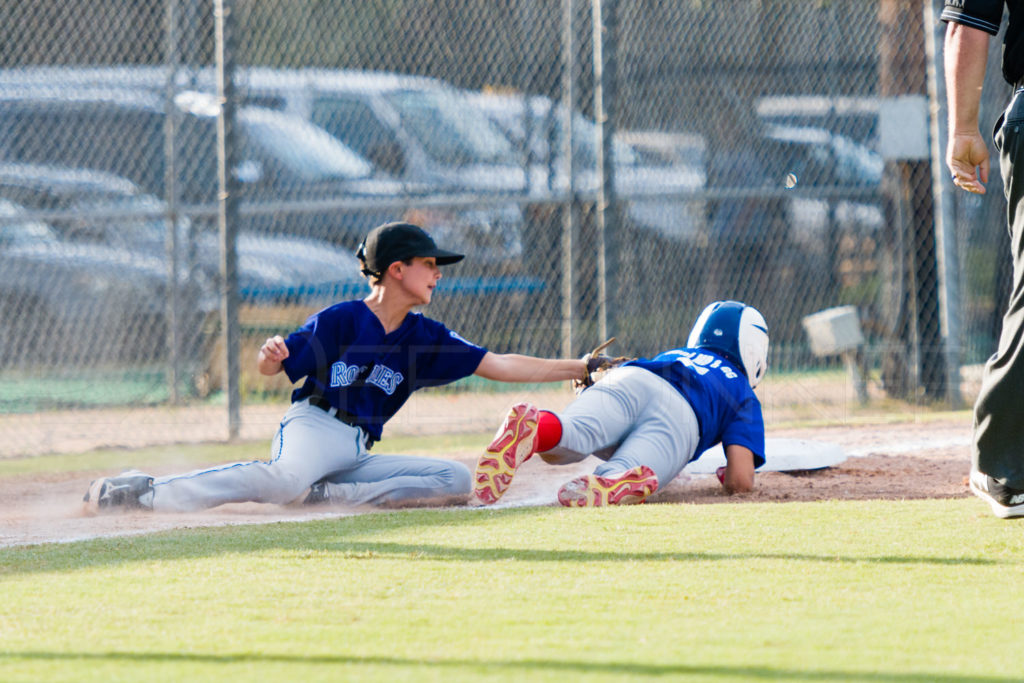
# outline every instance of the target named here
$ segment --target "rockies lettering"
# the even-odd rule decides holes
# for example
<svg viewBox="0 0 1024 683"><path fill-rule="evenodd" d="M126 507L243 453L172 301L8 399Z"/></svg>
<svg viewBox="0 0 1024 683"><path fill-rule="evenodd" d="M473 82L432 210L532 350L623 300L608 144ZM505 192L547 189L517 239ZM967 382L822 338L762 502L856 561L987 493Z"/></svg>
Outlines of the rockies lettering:
<svg viewBox="0 0 1024 683"><path fill-rule="evenodd" d="M333 388L346 386L350 386L358 377L364 368L356 365L349 365L341 361L332 364L331 368L330 385Z"/></svg>
<svg viewBox="0 0 1024 683"><path fill-rule="evenodd" d="M367 384L371 384L380 388L388 395L392 395L399 384L403 381L404 377L400 372L391 369L385 366L377 365L373 369L370 375L366 380Z"/></svg>
<svg viewBox="0 0 1024 683"><path fill-rule="evenodd" d="M404 379L404 374L382 365L375 365L365 383L378 387L388 395L392 395ZM334 388L351 386L367 368L365 366L350 365L338 360L331 367L330 386Z"/></svg>

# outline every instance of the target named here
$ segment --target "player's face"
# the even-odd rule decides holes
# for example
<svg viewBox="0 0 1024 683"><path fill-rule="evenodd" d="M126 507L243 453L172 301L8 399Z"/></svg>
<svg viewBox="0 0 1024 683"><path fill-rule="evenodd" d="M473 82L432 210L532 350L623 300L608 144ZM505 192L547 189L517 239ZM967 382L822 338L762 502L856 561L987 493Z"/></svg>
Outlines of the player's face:
<svg viewBox="0 0 1024 683"><path fill-rule="evenodd" d="M441 277L441 273L434 257L414 257L411 264L403 268L403 285L406 290L421 306L430 302L432 294L437 282Z"/></svg>

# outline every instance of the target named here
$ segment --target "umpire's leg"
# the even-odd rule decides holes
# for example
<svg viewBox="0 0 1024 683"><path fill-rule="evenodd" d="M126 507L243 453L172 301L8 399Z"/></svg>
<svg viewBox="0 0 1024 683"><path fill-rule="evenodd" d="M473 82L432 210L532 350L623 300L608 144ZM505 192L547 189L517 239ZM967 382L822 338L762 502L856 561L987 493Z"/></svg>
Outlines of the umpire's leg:
<svg viewBox="0 0 1024 683"><path fill-rule="evenodd" d="M986 363L981 389L975 407L975 436L971 467L1015 489L1024 489L1024 422L1019 415L1019 407L1024 396L1024 142L1020 129L1024 124L1024 91L1018 89L997 128L995 142L1000 154L1000 165L1008 206L1008 216L1013 262L1013 291L1004 317L997 351Z"/></svg>

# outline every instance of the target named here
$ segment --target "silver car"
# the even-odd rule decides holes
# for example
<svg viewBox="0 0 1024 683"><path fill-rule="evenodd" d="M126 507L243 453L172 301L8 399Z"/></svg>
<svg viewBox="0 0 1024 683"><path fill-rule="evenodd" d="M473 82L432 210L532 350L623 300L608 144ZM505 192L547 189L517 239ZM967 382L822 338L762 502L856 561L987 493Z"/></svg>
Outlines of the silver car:
<svg viewBox="0 0 1024 683"><path fill-rule="evenodd" d="M83 241L66 241L49 223L28 217L29 210L13 201L0 197L0 366L24 367L157 360L166 357L168 345L167 322L169 270L160 258L124 248ZM183 329L200 331L216 312L215 289L210 281L179 272L176 285L182 299L190 302L179 323Z"/></svg>
<svg viewBox="0 0 1024 683"><path fill-rule="evenodd" d="M644 154L618 137L613 142L612 151L615 168L615 191L626 204L626 215L636 227L653 231L673 240L692 241L699 235L704 213L703 203L697 200L673 201L665 197L673 195L685 196L700 191L706 184L705 172L699 158L673 162ZM501 126L519 150L520 164L529 170L529 192L538 199L568 190L567 167L564 151L564 106L554 104L548 96L476 93L467 95L471 103ZM598 162L596 125L578 112L573 113L574 190L584 196L594 196L598 188Z"/></svg>

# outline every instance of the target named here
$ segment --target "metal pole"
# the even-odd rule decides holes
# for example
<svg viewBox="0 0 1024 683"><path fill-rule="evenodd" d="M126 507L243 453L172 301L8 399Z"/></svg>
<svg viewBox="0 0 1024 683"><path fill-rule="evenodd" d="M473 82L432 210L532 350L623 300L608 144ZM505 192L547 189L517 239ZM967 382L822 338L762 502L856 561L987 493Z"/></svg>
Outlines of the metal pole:
<svg viewBox="0 0 1024 683"><path fill-rule="evenodd" d="M955 190L950 176L946 171L943 149L947 139L946 93L942 55L938 47L941 43L944 25L938 21L935 3L943 0L925 0L924 5L924 20L930 119L932 190L935 206L935 235L937 251L941 335L946 361L948 399L952 410L964 407L960 387L960 364L962 327L960 317L960 295L955 213L953 194Z"/></svg>
<svg viewBox="0 0 1024 683"><path fill-rule="evenodd" d="M180 58L177 10L177 0L168 0L166 17L167 27L167 61L168 73L165 96L165 108L164 129L166 222L167 232L165 242L168 263L167 278L168 283L166 316L169 375L169 394L172 405L180 403L179 387L180 377L179 286L178 275L180 267L179 260L180 249L177 230L176 150L175 135L176 125L174 99L175 91L174 82Z"/></svg>
<svg viewBox="0 0 1024 683"><path fill-rule="evenodd" d="M573 337L573 323L575 314L574 269L573 249L577 227L576 218L579 204L576 194L575 176L576 172L573 145L574 140L573 115L575 104L575 43L574 0L563 0L562 96L564 122L563 151L565 162L568 197L562 210L561 273L562 319L561 323L562 357L568 358L576 354Z"/></svg>
<svg viewBox="0 0 1024 683"><path fill-rule="evenodd" d="M615 191L612 143L615 127L614 105L616 96L617 0L593 0L593 39L595 119L597 134L597 169L599 184L596 213L598 261L599 335L602 339L608 338L615 326L609 315L615 310L612 300L616 270L615 232L618 228L616 217L617 204Z"/></svg>
<svg viewBox="0 0 1024 683"><path fill-rule="evenodd" d="M216 66L217 91L221 106L217 129L218 182L219 190L218 215L221 256L221 318L226 360L226 375L224 382L227 394L228 437L233 440L238 436L240 424L239 351L238 291L237 268L238 185L233 172L237 164L236 122L236 99L234 90L235 48L234 0L215 0Z"/></svg>

